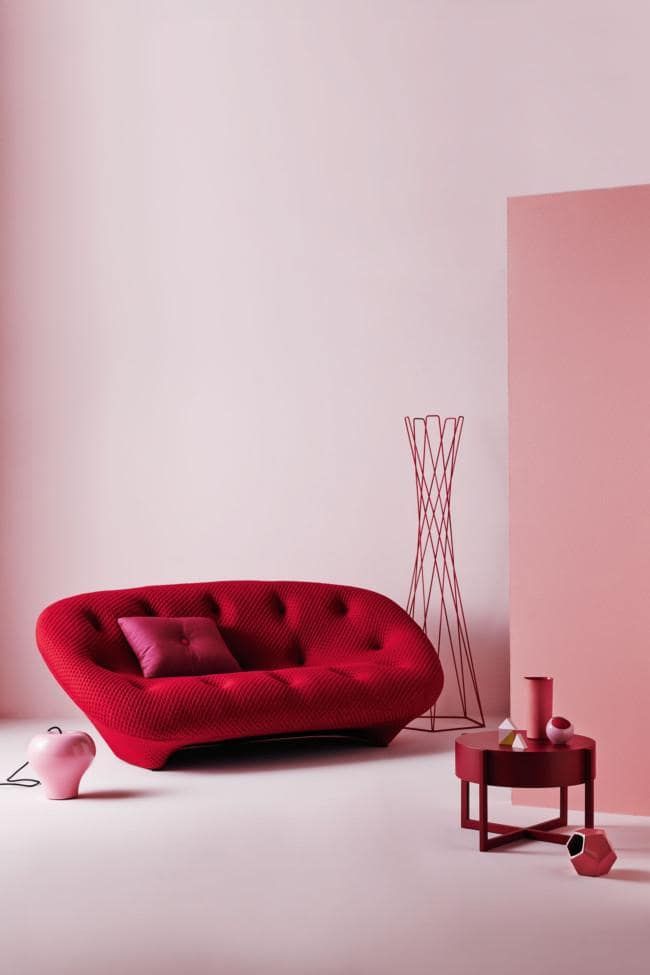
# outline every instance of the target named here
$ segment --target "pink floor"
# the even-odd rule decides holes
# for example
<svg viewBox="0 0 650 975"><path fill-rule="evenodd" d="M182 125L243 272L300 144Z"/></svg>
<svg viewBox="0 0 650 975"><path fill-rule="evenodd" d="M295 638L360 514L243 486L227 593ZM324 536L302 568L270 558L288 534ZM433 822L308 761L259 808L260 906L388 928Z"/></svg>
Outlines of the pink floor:
<svg viewBox="0 0 650 975"><path fill-rule="evenodd" d="M593 879L575 876L562 846L531 844L479 855L475 834L458 829L458 793L450 748L453 736L403 733L388 750L333 746L276 746L179 762L169 771L155 773L122 764L98 741L98 756L85 781L83 801L47 802L40 789L0 789L2 887L0 891L1 968L12 975L100 975L104 973L264 975L469 975L475 973L546 975L551 972L598 975L647 973L650 954L650 819L625 816L600 816L620 856L609 878ZM27 721L0 724L0 775L8 774L20 761L27 741L43 722ZM507 793L495 792L493 815L522 823L536 816L530 809L511 809Z"/></svg>

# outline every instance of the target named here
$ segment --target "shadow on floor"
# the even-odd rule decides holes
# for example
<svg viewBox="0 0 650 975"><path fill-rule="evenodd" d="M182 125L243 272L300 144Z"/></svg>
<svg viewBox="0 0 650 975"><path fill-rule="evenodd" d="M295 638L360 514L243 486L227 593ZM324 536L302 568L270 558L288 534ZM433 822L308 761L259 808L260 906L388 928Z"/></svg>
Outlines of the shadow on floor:
<svg viewBox="0 0 650 975"><path fill-rule="evenodd" d="M164 794L161 790L143 789L105 789L86 792L79 792L78 800L107 800L157 797Z"/></svg>
<svg viewBox="0 0 650 975"><path fill-rule="evenodd" d="M631 882L650 884L650 870L629 868L618 868L614 867L609 875L609 879Z"/></svg>
<svg viewBox="0 0 650 975"><path fill-rule="evenodd" d="M162 771L190 771L198 773L226 772L230 774L263 771L270 772L296 768L403 759L429 754L446 753L453 747L454 733L449 732L431 733L404 731L387 748L376 747L354 739L334 736L300 737L226 742L181 750L172 756Z"/></svg>

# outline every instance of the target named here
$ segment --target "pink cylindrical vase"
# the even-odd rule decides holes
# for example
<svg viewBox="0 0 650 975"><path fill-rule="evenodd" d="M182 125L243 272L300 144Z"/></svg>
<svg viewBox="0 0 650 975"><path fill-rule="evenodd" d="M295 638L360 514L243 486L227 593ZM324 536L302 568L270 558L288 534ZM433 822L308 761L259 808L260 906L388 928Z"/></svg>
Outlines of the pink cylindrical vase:
<svg viewBox="0 0 650 975"><path fill-rule="evenodd" d="M548 676L527 676L523 678L526 683L526 727L527 737L531 739L546 739L546 725L552 716L553 698L553 678Z"/></svg>

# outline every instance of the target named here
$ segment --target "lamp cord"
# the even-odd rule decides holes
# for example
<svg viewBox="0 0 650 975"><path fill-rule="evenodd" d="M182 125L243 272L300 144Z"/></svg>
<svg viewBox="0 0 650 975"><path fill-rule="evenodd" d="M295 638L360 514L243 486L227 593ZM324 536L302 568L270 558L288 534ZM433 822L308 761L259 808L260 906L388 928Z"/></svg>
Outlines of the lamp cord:
<svg viewBox="0 0 650 975"><path fill-rule="evenodd" d="M28 760L8 776L4 782L0 782L0 786L20 786L29 788L37 786L41 784L39 780L31 778L14 778L29 764ZM61 728L58 726L52 726L47 729L48 732L58 731L59 735L63 733Z"/></svg>

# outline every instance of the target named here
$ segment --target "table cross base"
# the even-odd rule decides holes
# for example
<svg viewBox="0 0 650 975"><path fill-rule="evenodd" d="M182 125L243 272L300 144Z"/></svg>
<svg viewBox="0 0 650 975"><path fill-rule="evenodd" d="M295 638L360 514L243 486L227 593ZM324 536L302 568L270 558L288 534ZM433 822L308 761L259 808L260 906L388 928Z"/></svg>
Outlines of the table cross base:
<svg viewBox="0 0 650 975"><path fill-rule="evenodd" d="M568 788L564 786L560 787L560 801L559 816L527 827L520 827L488 821L488 787L485 782L479 783L479 819L472 819L470 815L470 782L461 780L461 827L479 831L479 849L483 852L517 841L535 840L565 845L571 834L555 833L551 831L567 826L568 822ZM585 827L593 827L594 822L593 809L593 783L588 781L585 785ZM490 838L489 833L499 834Z"/></svg>

